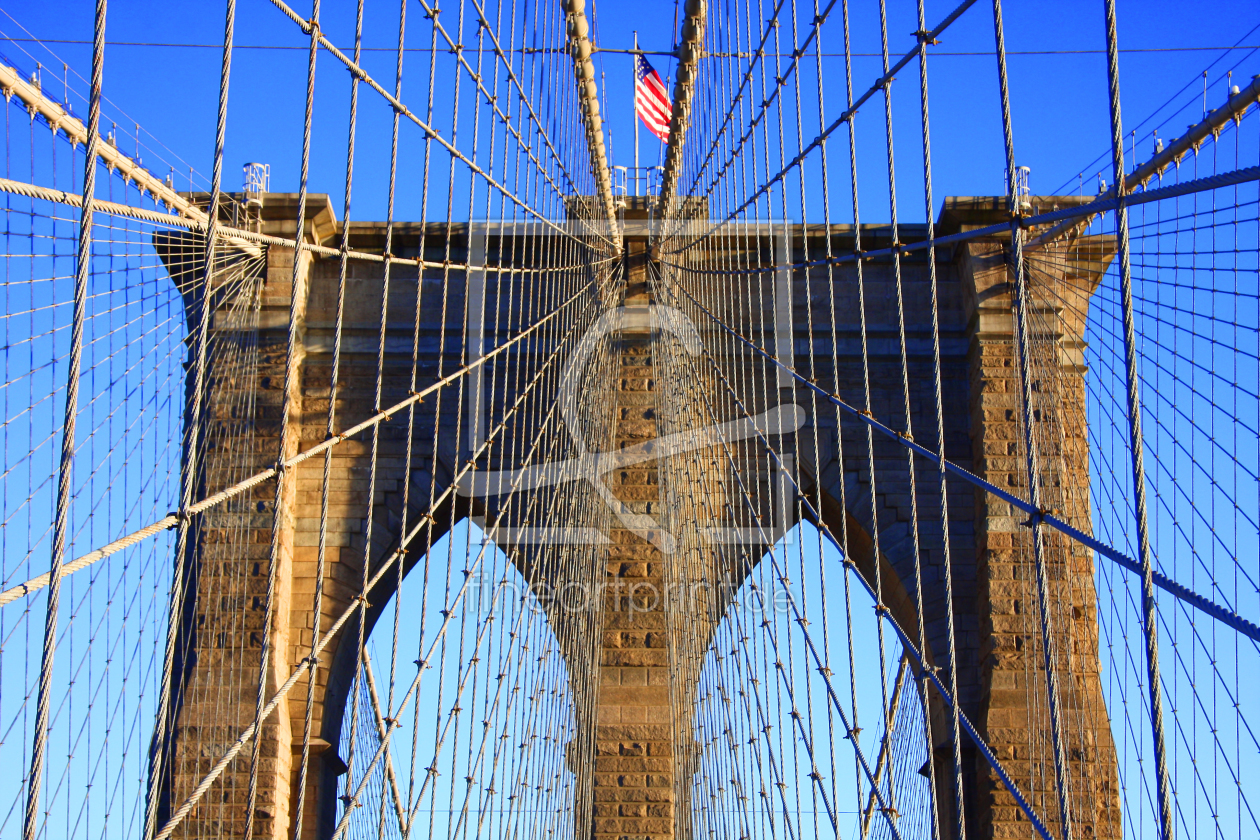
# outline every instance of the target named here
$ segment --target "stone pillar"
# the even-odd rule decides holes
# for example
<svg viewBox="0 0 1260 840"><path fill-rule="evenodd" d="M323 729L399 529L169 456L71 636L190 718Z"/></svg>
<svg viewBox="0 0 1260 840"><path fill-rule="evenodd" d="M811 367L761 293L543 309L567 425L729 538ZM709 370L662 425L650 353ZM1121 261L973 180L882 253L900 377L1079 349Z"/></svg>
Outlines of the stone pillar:
<svg viewBox="0 0 1260 840"><path fill-rule="evenodd" d="M1029 516L977 489L975 514L981 698L975 721L982 736L1056 836L1061 834ZM1036 348L1030 373L1046 503L1076 527L1089 532L1090 512L1083 331L1090 298L1113 253L1109 240L1099 237L1082 239L1056 252L1030 255L1028 274L1031 320ZM1097 613L1091 552L1043 525L1055 627L1052 638L1060 666L1059 688L1076 837L1119 837L1121 830L1115 752L1099 675ZM1027 483L1008 259L1008 240L968 242L957 251L959 273L970 314L970 411L973 472L984 479L1027 498ZM972 830L982 837L1003 838L1029 835L1028 821L978 752Z"/></svg>
<svg viewBox="0 0 1260 840"><path fill-rule="evenodd" d="M254 717L276 486L271 479L207 511L198 521L182 564L189 581L176 653L172 723L164 749L167 755L159 822L178 809ZM440 439L435 458L432 439L438 400L417 409L410 477L405 466L407 423L398 421L380 426L372 533L365 528L371 459L371 433L342 442L332 450L321 613L314 613L324 462L319 456L295 466L286 477L271 624L271 652L265 694L268 700L308 656L316 622L325 631L352 605L361 585L364 562L378 564L398 547L404 485L410 480L410 525L427 509L431 468L439 491L450 483L457 454L454 440ZM273 246L251 253L234 254L216 272L236 291L215 302L202 424L204 445L199 499L274 465L278 459L294 250ZM325 439L339 263L302 253L298 276L297 365L291 389L287 457ZM347 766L338 752L345 700L354 674L359 620L353 616L324 650L316 674L302 838L329 836L337 814L338 783ZM291 839L294 830L308 686L304 672L263 726L253 837ZM383 272L378 266L352 266L348 280L336 427L353 426L373 413ZM175 837L243 837L252 749L248 743L177 830ZM388 334L383 406L398 402L406 394L417 286L414 268L405 274L396 268L388 300ZM200 246L193 237L159 235L154 242L174 280L185 290L187 311L199 312ZM257 223L261 232L288 240L295 238L296 195L270 193ZM309 196L304 240L318 244L335 243L339 229L326 196ZM363 618L367 634L391 598L394 576L387 576L374 592ZM352 247L379 251L383 238L380 224L352 228ZM440 293L425 294L423 330L438 332ZM411 227L394 240L397 251L416 248L417 230ZM409 569L432 537L420 534L403 563ZM439 527L460 517L447 503L433 515ZM439 409L451 427L459 405L447 398ZM455 303L447 320L458 324L462 307ZM253 273L252 285L236 282L245 269ZM429 249L445 244L443 236L430 235ZM419 363L431 366L432 354L426 348Z"/></svg>
<svg viewBox="0 0 1260 840"><path fill-rule="evenodd" d="M172 720L165 762L159 825L184 802L255 717L261 650L268 619L267 590L277 489L274 478L209 510L190 529L186 556L179 559L186 582L182 621L173 667ZM202 448L197 498L219 492L278 460L280 449L291 292L294 281L294 251L276 248L252 254L224 246L215 276L203 410L198 419ZM253 836L281 840L290 835L292 736L289 695L263 725L260 736L246 746L175 833L177 837L243 837L255 743L259 750ZM291 473L286 481L276 551L265 696L269 699L292 671L290 610L293 603L297 476ZM201 247L198 239L177 235L163 238L156 244L184 293L192 333L201 307L201 254L190 260L188 252ZM296 272L298 312L293 338L298 374L305 357L305 306L311 259L303 252ZM300 374L291 382L286 458L298 452L304 397Z"/></svg>
<svg viewBox="0 0 1260 840"><path fill-rule="evenodd" d="M613 527L608 552L603 641L596 739L593 837L603 840L674 838L674 740L678 731L690 732L690 720L675 721L671 704L669 651L664 590L666 578L662 552L641 535L624 527ZM658 393L653 368L653 337L644 324L624 330L621 340L622 369L618 387L616 446L622 448L648 442L657 436ZM628 512L656 516L659 508L659 470L654 460L608 474L614 494ZM627 306L645 306L650 300L644 280L645 241L627 240Z"/></svg>
<svg viewBox="0 0 1260 840"><path fill-rule="evenodd" d="M685 639L670 629L681 604L665 591L671 583L742 578L738 570L711 570L712 557L665 554L637 531L621 525L609 534L596 711L578 723L594 734L596 754L574 770L592 775L589 833L603 839L686 837L693 807L687 798L693 759L690 687L726 602L719 592ZM972 513L967 486L951 483L951 526L963 708L1057 832L1049 733L1027 518L977 491ZM190 583L181 631L163 814L177 808L254 716L275 484L268 481L203 516L182 559ZM353 602L364 567L391 553L398 537L403 487L410 481L411 517L427 508L430 478L441 490L453 476L457 441L431 438L434 424L449 423L460 408L451 398L417 416L412 476L403 465L406 428L397 422L381 428L372 533L364 528L371 442L364 435L334 448L322 608L314 615L323 458L302 463L287 483L272 619L268 696L306 656L316 622L325 629ZM1025 493L1011 315L1002 240L964 244L942 278L947 455L988 480ZM1090 526L1082 338L1089 297L1111 254L1108 241L1087 238L1057 253L1037 255L1033 296L1042 353L1032 372L1050 503L1083 530ZM254 267L258 298L257 353L246 366L212 365L202 423L215 447L204 460L203 490L211 493L276 463L294 252L274 247ZM1055 642L1074 679L1062 684L1078 837L1120 836L1114 749L1100 687L1091 555L1048 533L1050 584L1060 595ZM877 440L878 499L854 468L866 454L862 429L845 434L850 476L824 459L814 480L823 486L823 525L849 522L850 547L860 574L873 574L873 545L862 529L879 522L886 603L907 627L914 619L903 455L895 442ZM291 453L324 439L336 287L336 260L303 258L298 329L299 373L290 396ZM330 834L343 762L336 749L356 648L345 631L325 652L317 676L303 838ZM623 510L670 522L677 534L703 527L709 475L701 452L673 462L648 461L606 476ZM292 836L307 686L303 677L263 728L255 837ZM337 426L358 422L372 412L381 298L380 268L356 264L349 280ZM617 447L655 440L665 396L656 385L667 347L645 321L620 335L621 374L614 386ZM964 747L970 837L1026 836L1028 826L985 763ZM247 747L177 833L179 837L242 835L251 755ZM905 263L916 430L932 428L929 380L925 271ZM390 286L384 405L405 394L416 289L414 276ZM848 275L840 275L824 306L841 314L839 392L851 398L860 381ZM944 611L938 550L923 551L929 660L943 667ZM944 715L933 715L943 828L953 824L949 733ZM646 239L629 236L626 305L647 307ZM270 194L260 225L265 232L292 239L294 197ZM964 198L948 205L970 225L1001 220L1000 201ZM158 247L181 285L199 275L187 241ZM306 239L328 245L338 229L326 201L312 201ZM902 387L896 375L876 380L876 416L896 414ZM686 392L669 404L665 425L708 424ZM427 342L437 347L439 279L432 279L422 317ZM381 225L354 228L355 248L382 248ZM897 371L896 343L875 341L871 351L886 371ZM240 343L225 308L216 308L215 341ZM822 452L833 459L839 432L829 417L820 417ZM873 293L886 280L868 264L868 298L886 307L893 297ZM367 633L392 593L380 588L365 616ZM939 534L939 512L922 505L920 533ZM827 320L814 318L819 358L829 357ZM418 239L411 230L394 238L396 254ZM457 332L462 307L452 300L449 317ZM432 372L433 350L422 350L421 368ZM686 501L675 510L660 509L665 496ZM919 488L931 500L931 477L921 473ZM430 233L429 249L444 247L443 234ZM771 472L768 466L744 465L742 472ZM1029 752L1030 733L1046 743ZM809 361L797 348L798 370Z"/></svg>

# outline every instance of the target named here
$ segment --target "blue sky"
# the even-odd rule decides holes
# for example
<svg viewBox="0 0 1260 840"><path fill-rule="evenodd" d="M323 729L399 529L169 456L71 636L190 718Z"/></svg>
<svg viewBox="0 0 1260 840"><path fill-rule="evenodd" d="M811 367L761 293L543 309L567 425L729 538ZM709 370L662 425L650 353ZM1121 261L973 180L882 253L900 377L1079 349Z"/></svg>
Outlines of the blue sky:
<svg viewBox="0 0 1260 840"><path fill-rule="evenodd" d="M203 188L210 165L219 65L218 49L133 44L218 44L224 4L111 0L106 64L107 126L117 122L120 148L132 152L134 122L142 127L137 154L159 176L176 165L176 185L183 188L188 164L201 173L192 183ZM1008 3L1006 9L1018 163L1031 166L1034 193L1075 192L1079 172L1087 194L1097 190L1096 170L1107 169L1108 128L1101 2ZM237 189L241 163L258 160L271 164L273 190L296 191L306 60L304 35L266 0L241 0L236 43L294 49L239 49L235 56L224 186ZM933 142L937 204L946 196L1002 193L1002 151L989 11L980 3L949 30L931 63ZM1234 83L1246 84L1260 69L1260 51L1197 51L1125 52L1121 65L1126 130L1140 126L1137 159L1149 157L1151 127L1168 138L1199 119L1203 105L1202 70L1210 65L1207 103L1215 108L1227 95L1223 75L1235 64ZM1156 3L1119 0L1121 48L1152 49L1260 44L1260 9L1253 3ZM0 17L0 35L24 38L19 22L70 64L69 72L87 76L88 46L71 42L91 38L91 3L9 5ZM343 177L347 74L326 57L321 58L311 190L331 193L338 208ZM596 44L613 50L629 47L636 26L643 49L666 52L672 44L674 2L604 3L589 5ZM360 135L360 176L356 181L356 219L383 218L389 115L374 96L365 94ZM626 54L596 54L608 104L605 110L616 166L631 162L631 58ZM398 6L369 4L365 44L381 49L367 54L364 64L388 85L392 78ZM44 89L57 96L63 69L51 55L29 42L0 42L0 53L28 73L42 61ZM900 144L917 136L917 103L912 73L894 89ZM865 147L873 187L864 192L863 220L882 221L882 148L868 141ZM879 50L874 0L852 4L855 53ZM336 43L349 47L354 4L326 2L322 25ZM912 46L913 4L901 2L890 10L893 54L897 56ZM854 73L859 91L880 74L879 57L858 55ZM425 23L416 4L409 5L409 44L426 47ZM899 159L907 186L917 181L917 148L911 144ZM1151 434L1153 452L1175 466L1172 435ZM1115 334L1100 331L1092 369L1110 375L1105 339ZM1189 649L1199 630L1180 614L1167 609ZM1203 480L1181 473L1181 493L1208 499ZM643 163L653 162L663 146L645 131L641 133ZM401 196L398 218L417 219L420 205L413 194ZM829 79L828 115L837 114L842 91L839 75ZM910 196L902 200L902 220L921 220L923 207ZM1165 536L1169 566L1185 573L1190 553L1182 548L1183 565L1174 565L1175 539ZM1188 672L1170 679L1185 687L1208 668L1191 662ZM674 64L665 55L650 57L669 85ZM419 134L404 135L403 157L418 158ZM1150 787L1131 782L1135 808L1142 812ZM1116 515L1115 545L1131 540L1124 515ZM1238 526L1225 509L1204 531ZM1232 543L1236 554L1246 556L1253 536L1247 530ZM1195 457L1211 458L1208 443L1188 436ZM81 115L83 83L71 83L71 101ZM929 26L953 5L931 3ZM878 105L861 118L881 131ZM1148 400L1171 425L1173 408ZM59 257L69 266L69 222ZM1111 632L1128 631L1127 614L1108 627ZM1128 690L1130 698L1140 694L1139 666ZM418 84L404 90L404 101L418 102ZM1105 463L1123 473L1124 451ZM1180 520L1193 521L1185 505L1174 498ZM1132 601L1132 579L1124 579L1120 593ZM840 61L828 58L828 73L840 73ZM1110 432L1099 422L1096 433L1111 441ZM1199 351L1207 367L1223 365ZM1196 375L1182 371L1182 387ZM1192 269L1184 282L1201 282ZM1202 592L1211 587L1187 576ZM1250 407L1230 410L1246 418ZM165 553L153 549L154 566ZM827 51L837 46L833 29ZM1128 637L1132 657L1140 650ZM1206 546L1205 532L1193 541ZM1113 381L1106 392L1121 393ZM1139 709L1129 719L1141 724ZM383 646L376 661L388 659Z"/></svg>
<svg viewBox="0 0 1260 840"><path fill-rule="evenodd" d="M1066 184L1075 193L1078 173L1086 171L1086 192L1097 191L1096 170L1106 167L1108 132L1104 56L1098 52L1023 56L1021 52L1100 50L1103 46L1102 2L1070 0L1056 3L1007 3L1005 9L1018 163L1032 167L1032 191L1047 194ZM146 163L162 174L173 163L182 176L187 164L209 173L220 53L215 49L122 44L221 44L223 5L217 2L173 4L141 0L114 0L109 7L108 40L105 95L170 152L142 135ZM239 4L236 44L299 47L291 50L237 50L234 61L224 186L235 188L242 162L269 162L275 191L296 190L306 57L302 32L268 2L243 2ZM984 55L943 55L930 62L936 197L1003 192L991 16L985 3L976 5L948 30L936 52ZM1260 52L1192 51L1124 53L1121 66L1126 132L1181 91L1154 123L1174 135L1201 115L1203 69L1211 64L1208 104L1216 108L1225 98L1224 72L1238 63L1233 79L1244 84L1260 69ZM1199 4L1121 0L1118 13L1121 49L1152 49L1260 44L1260 10L1246 1ZM339 194L343 177L347 74L326 57L321 62L315 122L321 134L312 168L311 189ZM643 50L668 51L671 45L675 4L658 0L622 4L608 0L588 6L597 47L628 49L636 27ZM25 38L13 18L39 39L89 40L92 32L91 3L9 5L0 17L0 33ZM388 112L374 103L364 107L360 149L362 178L356 179L356 217L384 217L384 159L388 152ZM605 114L617 165L632 162L631 57L606 52L595 56L608 101ZM364 64L384 81L391 81L398 20L395 4L368 5L364 44L381 50L367 53ZM0 43L0 51L25 69L44 62L46 90L58 90L62 69L34 44ZM854 53L878 53L876 3L851 3ZM912 3L895 3L889 8L891 50L896 57L914 46L908 33L916 28ZM324 3L323 28L343 48L352 45L354 4ZM917 134L917 97L912 72L894 90L895 102L905 104L907 138ZM51 49L86 77L89 46L49 43ZM878 56L855 57L854 83L860 91L881 73ZM842 96L840 59L828 60L830 115ZM419 5L409 5L409 44L427 47ZM656 159L664 145L641 131L643 163ZM863 218L887 218L873 188ZM672 90L672 58L650 56ZM901 214L907 222L922 218L922 206L904 199ZM929 27L955 4L928 3ZM840 46L837 28L828 34L828 53ZM420 90L404 88L404 101L420 102ZM1149 157L1150 139L1139 143L1138 158ZM404 200L399 212L419 210ZM919 165L907 146L906 163ZM419 52L407 60L419 65Z"/></svg>

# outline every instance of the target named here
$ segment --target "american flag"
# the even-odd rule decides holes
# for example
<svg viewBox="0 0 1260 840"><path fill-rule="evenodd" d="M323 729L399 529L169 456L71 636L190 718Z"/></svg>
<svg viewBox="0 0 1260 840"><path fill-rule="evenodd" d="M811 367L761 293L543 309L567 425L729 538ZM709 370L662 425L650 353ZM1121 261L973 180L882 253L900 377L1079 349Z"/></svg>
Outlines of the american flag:
<svg viewBox="0 0 1260 840"><path fill-rule="evenodd" d="M672 111L669 96L659 75L641 54L636 54L636 65L635 109L638 116L653 134L663 141L667 141Z"/></svg>

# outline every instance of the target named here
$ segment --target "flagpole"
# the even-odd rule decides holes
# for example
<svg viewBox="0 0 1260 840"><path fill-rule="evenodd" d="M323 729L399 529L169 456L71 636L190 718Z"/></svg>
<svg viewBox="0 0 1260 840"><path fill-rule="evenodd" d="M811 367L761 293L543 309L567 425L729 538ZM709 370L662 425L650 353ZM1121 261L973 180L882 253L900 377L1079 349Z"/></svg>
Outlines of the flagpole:
<svg viewBox="0 0 1260 840"><path fill-rule="evenodd" d="M634 168L635 196L640 196L639 178L640 174L639 167L639 119L637 113L637 91L639 48L637 38L637 31L633 32L633 44L634 56L632 64L633 77L632 94L634 105L633 121L634 125L634 155L633 164Z"/></svg>

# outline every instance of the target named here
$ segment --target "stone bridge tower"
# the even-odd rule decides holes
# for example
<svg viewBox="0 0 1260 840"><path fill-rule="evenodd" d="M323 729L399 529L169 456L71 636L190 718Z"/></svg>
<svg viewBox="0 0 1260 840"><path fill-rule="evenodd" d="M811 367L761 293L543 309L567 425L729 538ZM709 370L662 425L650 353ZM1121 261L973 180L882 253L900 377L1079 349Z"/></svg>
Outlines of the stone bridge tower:
<svg viewBox="0 0 1260 840"><path fill-rule="evenodd" d="M690 693L729 595L767 546L747 549L742 565L703 547L700 532L722 516L724 473L714 443L681 459L659 459L609 473L606 480L623 513L660 521L692 551L663 550L660 535L611 522L603 562L607 585L593 649L564 651L576 661L598 659L598 667L569 668L598 677L572 686L585 746L571 751L572 769L589 783L578 834L604 839L690 837L689 775L695 759ZM325 628L353 601L365 571L397 547L404 521L414 525L437 498L446 514L428 519L420 547L441 538L440 523L485 512L480 503L449 492L466 441L433 430L455 427L460 405L448 398L419 405L410 441L405 423L381 426L379 467L369 473L369 446L356 437L333 449L324 578L316 581L322 457L302 462L288 486L272 622L273 688L308 655L311 628ZM214 749L236 737L236 721L252 719L275 485L267 482L207 519L182 559L190 582L180 642L182 684L169 740L164 809L178 805L212 764ZM961 707L1026 793L1050 802L1053 788L1024 750L1029 726L1044 728L1044 673L1030 621L1027 518L962 481L950 481L949 511ZM999 486L1018 488L1024 480L1005 239L991 236L937 251L947 458ZM201 478L208 492L275 464L294 252L273 246L260 255L227 259L223 273L254 297L256 321L249 331L233 313L233 294L215 302L213 331L237 331L251 369L214 370L202 423L220 431ZM860 428L823 418L817 429L819 452L798 451L800 492L822 498L819 527L847 531L852 563L870 581L880 568L887 607L904 627L918 625L905 453L894 441L876 441L874 495ZM625 215L624 290L608 307L625 306L621 329L609 339L606 447L648 446L662 434L710 422L677 389L677 341L652 312L669 283L649 247L649 208L632 203ZM1037 418L1068 466L1052 478L1067 517L1086 530L1090 521L1081 341L1094 279L1112 256L1107 240L1084 239L1040 260L1037 306L1047 345L1056 350L1034 373L1056 379L1059 405L1039 404ZM1058 630L1060 650L1072 658L1076 683L1062 687L1075 705L1096 712L1071 722L1076 809L1094 809L1100 825L1119 825L1114 751L1100 685L1091 556L1052 537L1052 580L1071 602L1073 621ZM289 422L295 453L324 440L339 260L306 251L299 256L298 368ZM458 337L467 285L462 273L437 269L388 289L385 405L405 395L417 309L424 376L436 376L437 338L445 322ZM336 821L339 738L356 657L356 633L342 631L324 654L314 690L314 752L304 800L303 837L327 837ZM254 836L279 839L292 836L307 685L299 681L264 728ZM361 420L373 402L383 268L356 264L349 278L339 400L341 422ZM895 417L903 399L891 267L873 259L866 264L874 415ZM791 351L803 371L811 348L830 359L833 333L818 312L853 313L854 273L842 266L830 286L824 271L791 279ZM935 429L930 315L925 256L903 256L914 428ZM988 765L968 743L962 746L969 837L1005 838L1028 827ZM944 667L947 635L939 506L919 516L928 660ZM469 233L460 226L395 224L393 254L464 261ZM860 405L861 361L856 321L845 314L834 345L838 365L826 390ZM947 200L937 235L993 224L1006 218L1002 199L962 198ZM246 760L227 771L212 833L240 837L245 822ZM933 707L940 825L953 826L952 748L945 707ZM342 229L325 197L311 197L303 236L308 243L336 247ZM258 229L278 237L295 237L295 195L266 194ZM170 236L157 245L177 283L200 272L189 242ZM384 249L384 225L352 222L348 241L359 252ZM724 579L694 602L671 600L668 583ZM825 230L796 227L789 238L820 253ZM392 594L386 582L367 608L369 630ZM862 233L866 248L888 246L888 229L874 225ZM409 447L434 473L408 475L403 454ZM365 503L371 489L376 544L366 545ZM835 253L853 251L851 232L831 232ZM778 396L805 403L803 392L788 386ZM675 619L684 608L701 617L684 625ZM320 615L313 614L317 584L323 588ZM880 563L875 559L872 529L879 529ZM513 560L525 568L530 555L515 550ZM923 236L903 225L906 241ZM582 617L551 615L554 624Z"/></svg>

